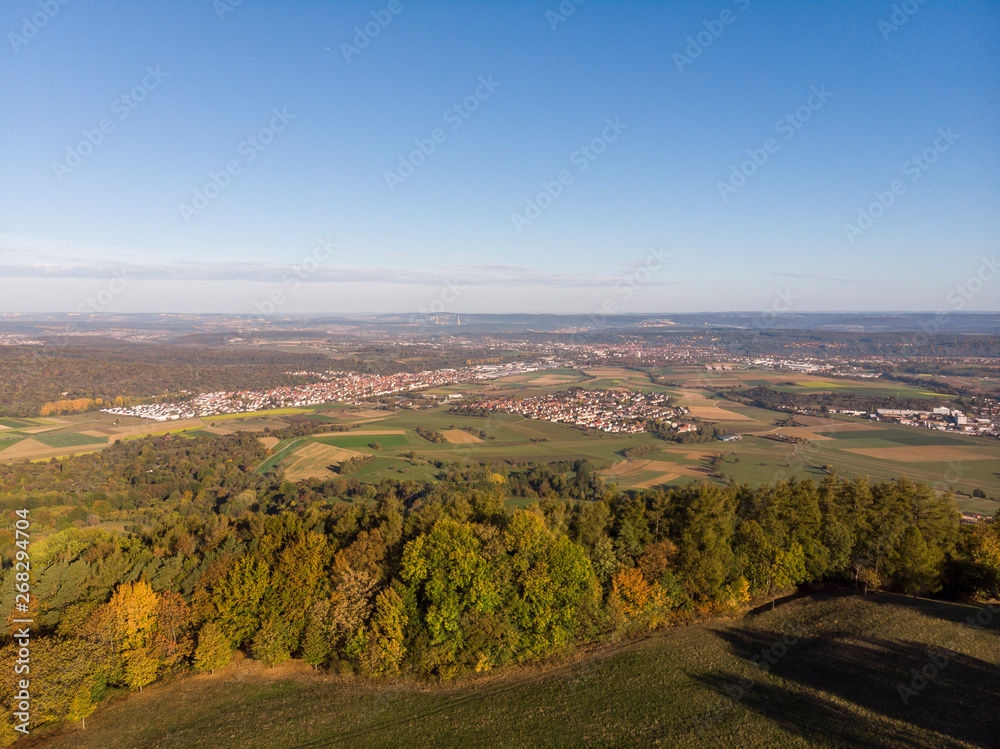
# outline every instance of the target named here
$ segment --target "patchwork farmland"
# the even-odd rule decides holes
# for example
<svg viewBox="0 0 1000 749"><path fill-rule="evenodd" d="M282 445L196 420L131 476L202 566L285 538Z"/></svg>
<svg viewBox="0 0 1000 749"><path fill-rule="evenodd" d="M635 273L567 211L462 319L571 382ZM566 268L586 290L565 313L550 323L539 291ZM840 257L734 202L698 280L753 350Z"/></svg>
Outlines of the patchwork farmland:
<svg viewBox="0 0 1000 749"><path fill-rule="evenodd" d="M469 398L532 397L576 387L663 393L690 410L690 418L742 437L739 441L688 444L664 441L648 433L612 434L503 413L484 417L451 413L448 405L434 405L416 410L379 410L364 406L332 405L158 422L93 412L54 419L0 419L0 461L43 460L102 449L117 440L167 432L193 439L244 430L256 432L271 453L258 472L281 470L289 481L335 477L334 467L347 458L370 456L376 459L350 474L362 482L378 482L383 476L434 479L436 463L457 463L589 460L605 480L627 490L687 484L694 481L737 482L755 485L786 479L821 479L833 473L845 478L865 477L875 480L906 476L944 491L955 491L962 510L995 513L1000 484L1000 442L842 416L795 416L794 426L782 425L789 415L718 398L710 388L717 383L696 368L669 371L670 386L644 371L606 368L582 371L557 370L430 390ZM725 373L725 380L748 384L795 381L795 387L818 389L833 386L865 392L876 386L869 382L761 372ZM289 426L288 418L304 418L348 430L279 441L266 433ZM444 441L435 444L415 434L418 427L439 431ZM623 452L638 447L648 451L638 460L629 460ZM977 489L988 497L971 496Z"/></svg>

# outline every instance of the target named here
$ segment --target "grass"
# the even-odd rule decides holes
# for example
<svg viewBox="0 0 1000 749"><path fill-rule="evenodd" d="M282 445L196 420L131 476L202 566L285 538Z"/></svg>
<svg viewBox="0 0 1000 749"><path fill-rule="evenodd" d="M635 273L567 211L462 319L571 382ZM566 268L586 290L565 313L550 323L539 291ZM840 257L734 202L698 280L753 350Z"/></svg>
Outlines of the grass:
<svg viewBox="0 0 1000 749"><path fill-rule="evenodd" d="M156 428L141 434L121 436L121 441L131 441L143 439L154 436L161 436L173 434L177 435L192 431L189 427L172 429L162 429Z"/></svg>
<svg viewBox="0 0 1000 749"><path fill-rule="evenodd" d="M50 447L57 448L82 446L89 445L105 444L109 441L107 437L97 437L75 433L57 433L55 434L40 434L32 436L35 440Z"/></svg>
<svg viewBox="0 0 1000 749"><path fill-rule="evenodd" d="M212 439L220 436L213 432L208 431L204 429L195 429L184 432L183 435L187 437L203 437Z"/></svg>
<svg viewBox="0 0 1000 749"><path fill-rule="evenodd" d="M1 451L14 445L21 441L24 437L19 436L11 438L4 436L0 436L0 451Z"/></svg>
<svg viewBox="0 0 1000 749"><path fill-rule="evenodd" d="M887 429L856 431L838 431L824 432L825 435L839 441L851 441L857 443L847 446L852 447L865 448L901 446L967 446L971 444L990 444L977 440L972 442L951 436L938 434L925 428L902 429L898 428L885 428Z"/></svg>
<svg viewBox="0 0 1000 749"><path fill-rule="evenodd" d="M404 447L410 444L407 435L395 434L369 435L354 435L346 434L342 436L337 436L316 437L315 441L328 445L350 449L359 448L367 448L372 443L380 443L383 448L398 447Z"/></svg>
<svg viewBox="0 0 1000 749"><path fill-rule="evenodd" d="M340 464L349 458L355 458L364 454L337 447L326 445L311 439L295 447L290 458L281 461L281 466L285 473L286 480L297 481L316 478L333 478L332 466Z"/></svg>
<svg viewBox="0 0 1000 749"><path fill-rule="evenodd" d="M312 412L311 408L290 407L288 408L283 408L260 411L217 415L205 418L208 420L214 421L226 420L256 418L264 416L275 416L301 414Z"/></svg>
<svg viewBox="0 0 1000 749"><path fill-rule="evenodd" d="M327 747L670 747L734 746L751 747L964 747L995 746L1000 659L1000 617L992 613L988 626L977 630L963 623L977 608L895 596L828 593L796 598L743 618L667 630L637 641L609 645L580 657L442 684L354 679L316 673L296 661L269 670L249 661L237 662L216 674L186 677L116 699L88 718L85 732L77 725L37 730L22 743L31 749L94 749L112 746L299 749ZM955 652L924 689L902 701L898 687L929 662L928 651L945 645ZM768 669L754 667L754 657Z"/></svg>
<svg viewBox="0 0 1000 749"><path fill-rule="evenodd" d="M23 419L11 418L0 418L0 425L15 429L24 428L31 428L38 427L40 424L33 421Z"/></svg>
<svg viewBox="0 0 1000 749"><path fill-rule="evenodd" d="M275 450L272 456L255 469L255 473L261 474L265 474L274 469L280 463L291 455L297 447L304 444L310 438L306 437L299 437L280 441L275 447Z"/></svg>

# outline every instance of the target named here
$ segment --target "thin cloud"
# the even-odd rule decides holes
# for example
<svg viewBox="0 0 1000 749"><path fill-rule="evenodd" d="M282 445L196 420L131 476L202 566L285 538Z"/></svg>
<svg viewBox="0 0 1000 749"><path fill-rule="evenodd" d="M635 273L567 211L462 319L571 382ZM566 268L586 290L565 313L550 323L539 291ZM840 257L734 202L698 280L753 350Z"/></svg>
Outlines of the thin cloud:
<svg viewBox="0 0 1000 749"><path fill-rule="evenodd" d="M800 280L814 280L826 282L850 285L898 283L898 281L892 280L888 281L880 279L842 278L829 276L825 274L801 273L776 271L765 274L770 276L790 278Z"/></svg>
<svg viewBox="0 0 1000 749"><path fill-rule="evenodd" d="M223 281L282 282L292 278L308 283L388 283L412 285L441 285L449 282L477 286L531 285L565 287L588 287L613 285L621 280L621 275L583 273L545 272L532 268L502 264L468 265L427 269L416 269L349 267L317 267L313 264L303 265L281 265L249 262L225 263L134 264L105 262L48 262L0 264L0 275L7 277L34 278L84 278L105 279L120 274L136 280L179 281ZM649 280L648 286L666 286L680 283L672 280ZM301 271L292 275L297 266Z"/></svg>
<svg viewBox="0 0 1000 749"><path fill-rule="evenodd" d="M766 275L780 277L799 279L806 279L827 280L828 276L824 274L800 273L790 272L774 271L766 274Z"/></svg>

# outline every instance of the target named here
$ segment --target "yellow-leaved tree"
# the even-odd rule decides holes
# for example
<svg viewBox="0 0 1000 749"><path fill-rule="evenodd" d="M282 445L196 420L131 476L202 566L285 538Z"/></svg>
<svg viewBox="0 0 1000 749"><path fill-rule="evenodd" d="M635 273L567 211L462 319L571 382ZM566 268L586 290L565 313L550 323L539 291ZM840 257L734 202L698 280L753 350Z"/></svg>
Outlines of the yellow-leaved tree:
<svg viewBox="0 0 1000 749"><path fill-rule="evenodd" d="M124 582L118 587L107 605L112 629L114 643L122 660L125 682L129 687L141 690L143 686L155 680L159 662L155 651L159 598L146 581Z"/></svg>

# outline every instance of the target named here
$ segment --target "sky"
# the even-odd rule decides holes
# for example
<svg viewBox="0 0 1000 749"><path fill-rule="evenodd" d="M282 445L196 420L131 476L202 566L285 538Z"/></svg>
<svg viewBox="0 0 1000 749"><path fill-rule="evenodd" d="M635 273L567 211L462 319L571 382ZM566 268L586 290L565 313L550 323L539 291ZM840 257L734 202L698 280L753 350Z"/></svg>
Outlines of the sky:
<svg viewBox="0 0 1000 749"><path fill-rule="evenodd" d="M488 3L415 1L144 0L140 3L70 0L7 0L0 19L0 312L323 314L384 313L670 313L710 311L944 311L1000 309L1000 5L994 2L785 2L753 0L678 2L578 0Z"/></svg>

